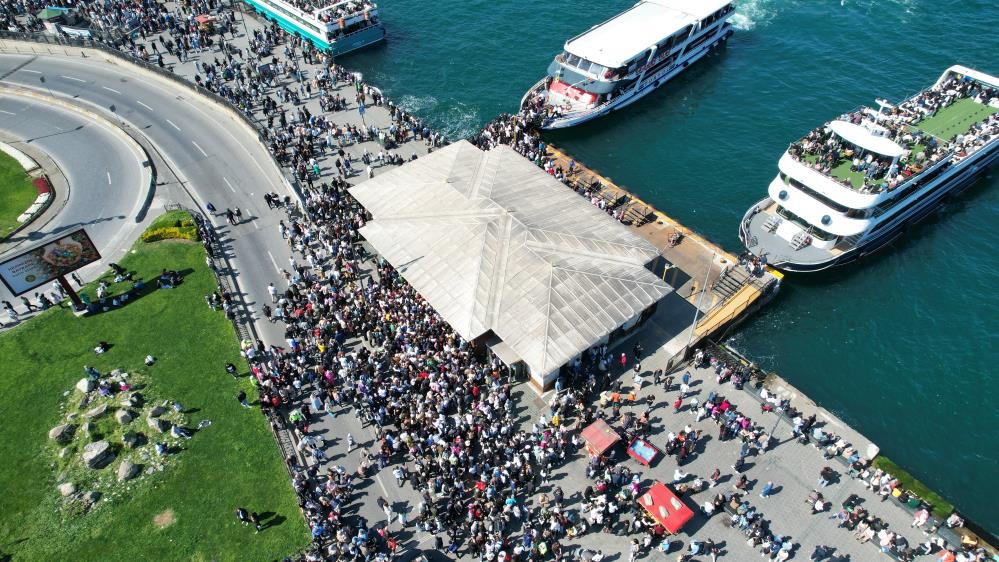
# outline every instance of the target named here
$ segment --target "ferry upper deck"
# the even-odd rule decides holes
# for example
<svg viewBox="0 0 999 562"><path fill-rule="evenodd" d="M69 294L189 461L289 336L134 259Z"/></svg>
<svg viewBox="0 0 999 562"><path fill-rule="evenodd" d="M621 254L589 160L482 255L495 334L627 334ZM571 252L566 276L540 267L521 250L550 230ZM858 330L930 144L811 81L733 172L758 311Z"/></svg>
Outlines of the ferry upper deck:
<svg viewBox="0 0 999 562"><path fill-rule="evenodd" d="M867 208L890 198L893 192L934 167L936 163L952 157L960 159L973 147L968 142L975 135L970 129L999 111L999 107L989 105L990 89L999 88L996 78L961 67L952 67L933 87L918 93L896 107L881 101L881 110L862 107L820 127L791 145L787 152L789 158L855 193L872 195L864 198L852 197L842 190L830 190L832 194L840 193L840 202L854 208ZM794 176L795 166L781 166L782 171Z"/></svg>
<svg viewBox="0 0 999 562"><path fill-rule="evenodd" d="M377 4L370 0L243 0L249 5L287 30L309 40L321 49L328 50L334 54L341 54L381 40L385 35L379 19Z"/></svg>
<svg viewBox="0 0 999 562"><path fill-rule="evenodd" d="M936 202L941 196L939 185L953 185L954 166L986 149L990 154L999 142L999 79L961 66L950 67L934 85L896 106L879 100L880 110L862 107L816 129L791 145L778 162L779 174L768 187L768 197L748 211L739 233L752 252L769 255L773 264L819 264L836 260L841 254L884 238L912 217L926 213L922 202Z"/></svg>
<svg viewBox="0 0 999 562"><path fill-rule="evenodd" d="M731 0L644 0L631 8L575 37L564 43L568 62L587 63L585 70L600 77L604 70L617 69L647 58L649 49L675 34L682 40L701 21L714 17L716 19L705 22L704 28L720 17Z"/></svg>

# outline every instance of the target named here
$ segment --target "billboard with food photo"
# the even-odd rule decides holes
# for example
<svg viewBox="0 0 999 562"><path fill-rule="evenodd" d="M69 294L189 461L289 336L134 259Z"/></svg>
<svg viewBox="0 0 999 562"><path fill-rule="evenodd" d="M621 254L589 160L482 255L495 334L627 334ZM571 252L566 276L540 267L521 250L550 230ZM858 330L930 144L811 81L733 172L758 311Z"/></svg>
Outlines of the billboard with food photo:
<svg viewBox="0 0 999 562"><path fill-rule="evenodd" d="M20 295L48 282L99 260L101 256L86 232L81 229L0 262L0 279L14 295Z"/></svg>

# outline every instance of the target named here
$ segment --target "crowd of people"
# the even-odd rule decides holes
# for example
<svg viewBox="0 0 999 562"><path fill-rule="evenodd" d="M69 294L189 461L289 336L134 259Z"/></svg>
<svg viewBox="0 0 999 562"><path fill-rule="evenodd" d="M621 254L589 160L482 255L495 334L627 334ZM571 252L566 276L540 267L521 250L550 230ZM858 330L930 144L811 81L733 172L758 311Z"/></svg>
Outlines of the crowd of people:
<svg viewBox="0 0 999 562"><path fill-rule="evenodd" d="M276 429L293 431L300 454L286 458L313 540L303 560L387 560L395 556L405 535L416 531L433 534L435 549L497 562L575 558L601 561L603 552L570 546L574 539L595 531L631 535L631 561L658 546L664 552L676 550L662 529L641 514L635 500L641 491L642 476L628 469L616 454L588 456L588 483L575 507L553 472L584 453L578 429L600 417L634 435L650 434L653 400L636 416L621 412L619 401L599 405L603 392L625 394L622 382L613 380L610 367L616 360L605 346L593 348L567 367L555 386L560 390L546 414L526 423L518 417L513 376L496 358L483 357L447 325L390 264L366 251L358 231L370 217L348 192L349 180L360 172L353 163L399 165L405 163L390 148L415 139L433 148L449 141L320 53L275 26L254 32L249 53L243 53L225 41L233 27L225 23L212 35L190 24L190 15L213 3L194 2L189 13L170 14L161 4L121 5L115 10L139 10L145 32L169 31L169 54L191 45L219 45L214 61L202 56L198 67L200 84L266 122L265 139L277 161L295 172L305 197L301 209L268 193L267 205L291 210L279 227L293 254L280 289L272 285L268 317L284 325L284 345L266 345L260 340L244 347L262 409ZM709 418L718 426L718 440L739 439L742 445L732 468L739 475L731 491L715 494L701 509L708 516L723 509L764 557L780 561L793 555L793 540L770 530L768 520L744 498L749 485L742 469L745 457L770 447L769 432L715 391L701 398L688 394L689 383L656 373L647 395L637 375L634 403L656 391L677 392L673 411L695 423ZM607 203L590 188L572 181L574 164L564 170L552 159L530 118L507 115L489 124L473 141L484 150L505 143L600 206ZM410 486L421 498L411 511L382 497L376 500L385 520L371 520L352 509L367 493L359 485L378 471L391 472L400 487ZM325 111L344 110L350 103L338 90L344 83L352 86L355 102L385 105L393 118L390 127L338 125L329 116L312 114L301 102L317 95ZM310 431L323 417L358 415L375 434L374 441L348 434L323 438ZM703 445L702 433L689 425L667 436L663 448L681 467ZM717 485L720 470L704 480L676 469L672 483L681 497ZM795 434L835 449L838 440L815 427L815 417L795 416ZM719 381L740 388L746 377L728 364L700 355L698 366L714 366ZM719 555L720 548L711 540L691 540L682 555ZM347 470L344 458L329 454L334 439L347 443L347 455L357 455L357 470ZM378 139L386 153L353 155L347 152L361 142ZM323 67L307 81L295 63L297 58ZM857 529L868 522L863 511L853 509L845 519ZM641 348L620 360L640 373ZM318 158L334 155L335 173L322 174ZM145 45L131 38L124 40L132 52L144 52ZM761 413L776 405L787 412L790 405L778 400L761 405ZM209 306L228 305L225 294L209 297ZM259 70L262 61L274 67L273 76ZM239 520L254 522L244 509ZM274 53L284 44L284 61ZM273 77L291 78L289 85Z"/></svg>
<svg viewBox="0 0 999 562"><path fill-rule="evenodd" d="M984 105L995 104L999 98L999 89L984 85L974 80L954 77L923 91L895 107L888 106L879 113L865 107L840 118L856 125L870 124L901 146L908 147L908 153L899 159L863 150L845 141L825 126L815 129L789 147L788 153L797 160L826 175L831 175L834 170L848 160L850 173L863 175L863 184L857 187L847 177L838 180L846 186L868 192L892 191L910 178L953 153L957 161L975 152L999 134L999 117L993 114L956 135L953 139L940 139L913 126L962 99L972 99Z"/></svg>

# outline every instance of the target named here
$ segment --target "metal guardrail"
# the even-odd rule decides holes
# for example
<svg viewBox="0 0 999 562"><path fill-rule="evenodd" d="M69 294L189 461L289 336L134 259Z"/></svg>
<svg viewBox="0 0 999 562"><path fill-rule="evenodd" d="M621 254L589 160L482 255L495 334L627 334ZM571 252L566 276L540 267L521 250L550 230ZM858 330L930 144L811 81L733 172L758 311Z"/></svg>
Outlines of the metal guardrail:
<svg viewBox="0 0 999 562"><path fill-rule="evenodd" d="M14 32L0 30L0 39L23 41L52 46L95 49L114 57L119 58L141 67L145 70L155 73L199 94L206 97L230 110L257 133L259 140L263 145L268 137L263 126L252 114L248 114L225 98L202 86L132 55L102 41L92 39L65 37L41 33ZM270 151L266 150L272 162L279 171L283 179L289 188L304 205L305 197L296 178L287 172Z"/></svg>

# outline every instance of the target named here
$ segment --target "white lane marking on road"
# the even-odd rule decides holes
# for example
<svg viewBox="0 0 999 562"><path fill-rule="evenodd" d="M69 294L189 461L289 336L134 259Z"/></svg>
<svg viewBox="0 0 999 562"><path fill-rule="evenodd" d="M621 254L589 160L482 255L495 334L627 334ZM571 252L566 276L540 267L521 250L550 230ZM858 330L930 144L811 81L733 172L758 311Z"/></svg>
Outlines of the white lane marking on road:
<svg viewBox="0 0 999 562"><path fill-rule="evenodd" d="M242 142L220 122L210 114L203 111L193 102L185 98L182 100L207 118L210 119L220 126L221 130L224 130L229 137L240 147L258 169L263 177L267 178L271 178L258 160ZM268 180L275 189L283 183L280 180L275 183ZM280 177L281 171L279 167L275 169ZM267 148L261 147L265 152Z"/></svg>
<svg viewBox="0 0 999 562"><path fill-rule="evenodd" d="M229 180L225 177L222 178L230 190L234 193L236 193L236 191L233 187Z"/></svg>
<svg viewBox="0 0 999 562"><path fill-rule="evenodd" d="M270 251L267 252L267 253L278 274L280 274L281 270L276 261L274 257Z"/></svg>
<svg viewBox="0 0 999 562"><path fill-rule="evenodd" d="M171 125L173 127L178 131L181 131L181 129L169 119L165 119L167 123Z"/></svg>
<svg viewBox="0 0 999 562"><path fill-rule="evenodd" d="M138 100L136 100L138 104L150 111L153 111L153 108L142 102Z"/></svg>
<svg viewBox="0 0 999 562"><path fill-rule="evenodd" d="M109 87L103 86L101 87L104 89L110 91L117 94L121 94L121 92L115 89Z"/></svg>
<svg viewBox="0 0 999 562"><path fill-rule="evenodd" d="M108 184L111 185L111 176L110 171L107 171L107 176Z"/></svg>
<svg viewBox="0 0 999 562"><path fill-rule="evenodd" d="M42 72L40 71L28 69L20 69L21 71L36 74L42 74Z"/></svg>
<svg viewBox="0 0 999 562"><path fill-rule="evenodd" d="M63 78L79 82L84 83L87 81L85 80L69 76L61 75L59 75Z"/></svg>
<svg viewBox="0 0 999 562"><path fill-rule="evenodd" d="M204 155L202 156L208 157L208 155L196 142L192 140L192 144Z"/></svg>
<svg viewBox="0 0 999 562"><path fill-rule="evenodd" d="M16 115L16 113L4 110L0 110L0 113L2 113L10 115Z"/></svg>

